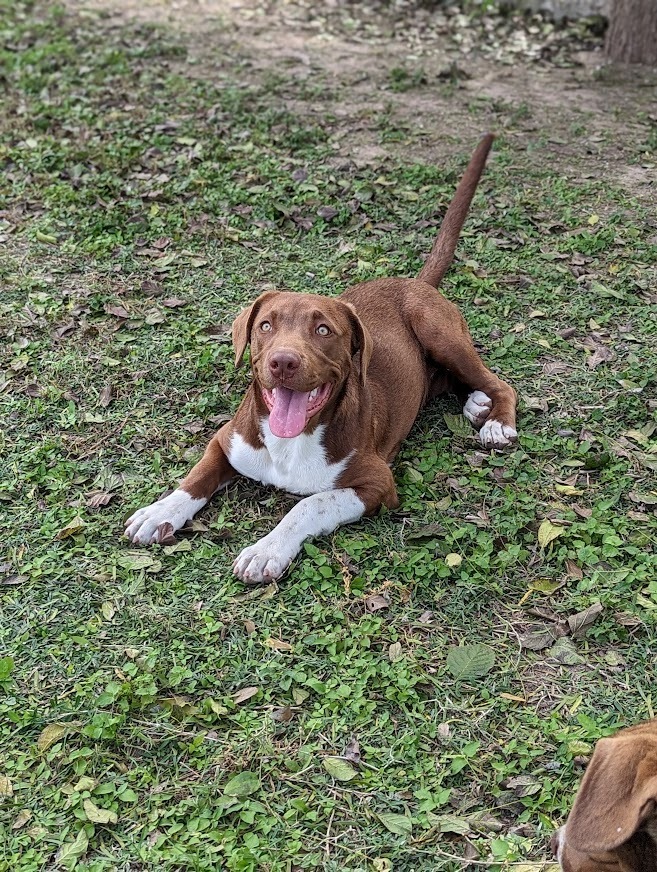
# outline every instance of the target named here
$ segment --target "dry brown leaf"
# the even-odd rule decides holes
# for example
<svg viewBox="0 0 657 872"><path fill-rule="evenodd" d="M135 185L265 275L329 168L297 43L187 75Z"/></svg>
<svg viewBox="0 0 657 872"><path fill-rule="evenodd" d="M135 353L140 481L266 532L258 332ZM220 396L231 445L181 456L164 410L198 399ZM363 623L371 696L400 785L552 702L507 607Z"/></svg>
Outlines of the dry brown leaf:
<svg viewBox="0 0 657 872"><path fill-rule="evenodd" d="M197 518L194 518L187 521L181 530L184 532L208 532L209 529L207 525Z"/></svg>
<svg viewBox="0 0 657 872"><path fill-rule="evenodd" d="M605 346L597 346L594 352L587 359L587 365L590 369L594 369L602 363L610 361L614 356L613 350Z"/></svg>
<svg viewBox="0 0 657 872"><path fill-rule="evenodd" d="M618 612L614 614L616 622L623 626L630 628L634 628L642 625L643 623L639 617L633 614L626 612Z"/></svg>
<svg viewBox="0 0 657 872"><path fill-rule="evenodd" d="M292 720L294 716L294 712L292 708L288 705L281 707L277 708L272 711L271 716L273 720L283 723L288 723Z"/></svg>
<svg viewBox="0 0 657 872"><path fill-rule="evenodd" d="M12 574L3 579L0 583L3 585L12 586L19 585L29 580L29 576L25 575Z"/></svg>
<svg viewBox="0 0 657 872"><path fill-rule="evenodd" d="M205 427L204 423L200 421L196 421L183 426L183 429L193 434L201 432Z"/></svg>
<svg viewBox="0 0 657 872"><path fill-rule="evenodd" d="M523 397L525 405L528 409L536 411L547 412L549 411L548 401L543 397L536 397L526 396Z"/></svg>
<svg viewBox="0 0 657 872"><path fill-rule="evenodd" d="M365 607L368 612L374 612L381 609L389 608L390 602L385 596L377 594L366 597L365 602Z"/></svg>
<svg viewBox="0 0 657 872"><path fill-rule="evenodd" d="M105 312L116 317L120 319L127 319L130 317L128 312L123 306L106 304L104 307Z"/></svg>
<svg viewBox="0 0 657 872"><path fill-rule="evenodd" d="M177 541L174 534L175 532L173 525L167 521L157 526L158 542L162 545L171 545L176 543Z"/></svg>
<svg viewBox="0 0 657 872"><path fill-rule="evenodd" d="M55 338L63 338L76 329L78 325L75 321L71 321L55 329L53 334Z"/></svg>
<svg viewBox="0 0 657 872"><path fill-rule="evenodd" d="M354 737L352 737L346 747L343 756L349 762L356 765L360 764L361 758L360 748L358 740Z"/></svg>
<svg viewBox="0 0 657 872"><path fill-rule="evenodd" d="M522 648L530 650L541 650L551 645L558 638L564 635L566 631L563 626L556 624L557 625L539 627L522 634L519 639Z"/></svg>
<svg viewBox="0 0 657 872"><path fill-rule="evenodd" d="M260 688L255 686L251 686L240 689L233 694L233 701L238 705L248 700L256 695Z"/></svg>
<svg viewBox="0 0 657 872"><path fill-rule="evenodd" d="M442 537L444 535L445 529L440 523L435 523L426 525L416 530L409 532L408 537L409 540L418 540L436 538Z"/></svg>
<svg viewBox="0 0 657 872"><path fill-rule="evenodd" d="M584 632L599 616L603 612L603 607L601 603L597 602L585 610L574 615L568 617L568 624L573 638L578 638L582 636Z"/></svg>
<svg viewBox="0 0 657 872"><path fill-rule="evenodd" d="M111 402L113 397L113 386L109 383L107 383L99 394L99 403L102 408L107 408Z"/></svg>
<svg viewBox="0 0 657 872"><path fill-rule="evenodd" d="M90 508L99 508L108 505L109 503L116 494L107 492L93 492L85 495L86 502L86 506Z"/></svg>
<svg viewBox="0 0 657 872"><path fill-rule="evenodd" d="M528 609L528 613L544 620L550 621L554 623L561 623L561 620L558 614L553 610L550 607L540 606L534 606Z"/></svg>
<svg viewBox="0 0 657 872"><path fill-rule="evenodd" d="M567 364L556 361L552 361L542 365L543 373L547 375L562 374L568 371L569 367Z"/></svg>
<svg viewBox="0 0 657 872"><path fill-rule="evenodd" d="M542 786L541 782L532 776L524 775L520 775L507 779L502 785L507 789L513 790L516 796L521 797L525 797L533 795L541 790Z"/></svg>
<svg viewBox="0 0 657 872"><path fill-rule="evenodd" d="M657 493L642 493L634 491L630 491L628 494L629 499L638 504L645 505L657 505Z"/></svg>

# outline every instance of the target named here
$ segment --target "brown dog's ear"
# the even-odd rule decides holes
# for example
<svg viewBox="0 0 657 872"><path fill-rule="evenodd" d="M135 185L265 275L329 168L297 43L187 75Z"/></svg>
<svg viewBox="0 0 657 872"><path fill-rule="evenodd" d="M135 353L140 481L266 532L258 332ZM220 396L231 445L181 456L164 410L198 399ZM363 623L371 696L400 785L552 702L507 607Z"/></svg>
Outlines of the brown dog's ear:
<svg viewBox="0 0 657 872"><path fill-rule="evenodd" d="M360 319L354 307L349 303L344 303L345 307L349 310L348 313L352 327L352 356L360 350L360 381L364 385L366 380L367 370L372 355L373 345L371 335Z"/></svg>
<svg viewBox="0 0 657 872"><path fill-rule="evenodd" d="M583 854L614 850L633 836L639 827L654 814L657 803L657 724L652 731L633 731L600 740L584 776L566 826L567 843Z"/></svg>
<svg viewBox="0 0 657 872"><path fill-rule="evenodd" d="M249 344L252 327L259 310L265 301L279 293L278 291L269 291L260 295L248 308L244 310L237 316L232 325L232 340L235 352L235 366L238 367L242 364L247 345Z"/></svg>

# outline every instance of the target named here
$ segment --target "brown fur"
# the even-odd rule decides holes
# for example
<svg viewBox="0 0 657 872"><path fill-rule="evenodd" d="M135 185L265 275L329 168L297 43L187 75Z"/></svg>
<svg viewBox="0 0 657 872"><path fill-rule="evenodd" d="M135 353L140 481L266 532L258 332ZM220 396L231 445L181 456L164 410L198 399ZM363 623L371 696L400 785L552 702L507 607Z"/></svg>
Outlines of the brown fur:
<svg viewBox="0 0 657 872"><path fill-rule="evenodd" d="M383 505L394 507L399 502L389 466L427 399L448 387L483 391L493 400L491 418L515 428L515 391L484 366L474 347L466 325L456 306L444 298L435 288L451 262L459 233L494 137L484 136L472 157L446 215L438 237L418 279L383 279L356 285L337 298L272 290L263 294L235 320L232 333L238 365L250 343L253 381L234 419L214 437L203 459L179 486L194 498L207 497L235 474L227 459L231 437L236 432L254 448L262 445L258 422L269 413L260 388L271 389L281 384L298 391L309 391L329 381L334 387L327 403L308 423L305 432L311 432L320 424L326 424L325 449L330 462L352 457L336 484L337 488L354 488L370 514ZM292 358L299 364L293 375L281 382L271 370L273 356ZM318 325L327 325L329 336L317 335Z"/></svg>
<svg viewBox="0 0 657 872"><path fill-rule="evenodd" d="M614 736L599 741L582 781L573 807L566 824L553 838L553 850L559 853L563 872L657 872L657 719L621 731Z"/></svg>

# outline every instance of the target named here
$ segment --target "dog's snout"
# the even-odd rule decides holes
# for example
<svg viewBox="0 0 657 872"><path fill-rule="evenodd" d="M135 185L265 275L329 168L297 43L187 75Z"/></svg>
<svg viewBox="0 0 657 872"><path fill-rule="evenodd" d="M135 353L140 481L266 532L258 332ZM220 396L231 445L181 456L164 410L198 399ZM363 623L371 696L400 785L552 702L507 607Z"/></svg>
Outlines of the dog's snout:
<svg viewBox="0 0 657 872"><path fill-rule="evenodd" d="M283 379L291 377L299 370L301 363L301 358L296 352L288 350L280 350L270 355L268 362L268 367L271 373L274 377Z"/></svg>

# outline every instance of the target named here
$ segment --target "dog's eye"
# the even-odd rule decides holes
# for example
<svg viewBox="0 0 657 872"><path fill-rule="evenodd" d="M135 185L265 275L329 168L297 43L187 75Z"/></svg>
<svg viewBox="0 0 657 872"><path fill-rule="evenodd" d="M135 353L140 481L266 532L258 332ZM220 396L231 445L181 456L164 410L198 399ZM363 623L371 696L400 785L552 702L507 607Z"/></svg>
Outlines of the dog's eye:
<svg viewBox="0 0 657 872"><path fill-rule="evenodd" d="M331 333L330 329L324 324L320 324L316 329L316 333L321 336L325 337L330 335Z"/></svg>
<svg viewBox="0 0 657 872"><path fill-rule="evenodd" d="M260 328L262 332L270 332L272 328L271 323L268 321L264 321L260 324Z"/></svg>

